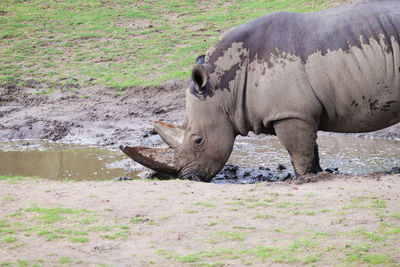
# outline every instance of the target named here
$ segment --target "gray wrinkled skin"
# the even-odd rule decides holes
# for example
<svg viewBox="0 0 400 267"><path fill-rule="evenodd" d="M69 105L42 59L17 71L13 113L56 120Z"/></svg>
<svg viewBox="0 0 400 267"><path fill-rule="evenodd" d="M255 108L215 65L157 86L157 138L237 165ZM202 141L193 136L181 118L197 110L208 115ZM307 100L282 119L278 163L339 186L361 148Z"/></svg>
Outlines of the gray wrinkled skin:
<svg viewBox="0 0 400 267"><path fill-rule="evenodd" d="M186 102L186 117L183 143L175 149L176 172L181 178L208 181L220 171L228 159L237 135L246 135L250 132L276 135L288 151L297 175L320 172L317 141L317 130L348 133L374 131L400 122L400 0L370 0L347 6L304 14L282 12L270 14L233 29L224 35L195 67L188 83Z"/></svg>

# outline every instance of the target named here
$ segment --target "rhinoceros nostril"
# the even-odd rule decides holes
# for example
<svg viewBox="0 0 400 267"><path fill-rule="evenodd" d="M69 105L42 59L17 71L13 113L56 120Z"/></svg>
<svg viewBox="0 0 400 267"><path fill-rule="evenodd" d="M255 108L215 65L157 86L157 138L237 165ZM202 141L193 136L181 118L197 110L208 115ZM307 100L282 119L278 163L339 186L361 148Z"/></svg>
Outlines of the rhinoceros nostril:
<svg viewBox="0 0 400 267"><path fill-rule="evenodd" d="M180 174L180 179L186 180L199 181L203 181L202 179L203 175L197 171L190 171L186 173L185 173L181 175Z"/></svg>
<svg viewBox="0 0 400 267"><path fill-rule="evenodd" d="M193 181L201 181L201 179L196 175L192 174L189 179Z"/></svg>

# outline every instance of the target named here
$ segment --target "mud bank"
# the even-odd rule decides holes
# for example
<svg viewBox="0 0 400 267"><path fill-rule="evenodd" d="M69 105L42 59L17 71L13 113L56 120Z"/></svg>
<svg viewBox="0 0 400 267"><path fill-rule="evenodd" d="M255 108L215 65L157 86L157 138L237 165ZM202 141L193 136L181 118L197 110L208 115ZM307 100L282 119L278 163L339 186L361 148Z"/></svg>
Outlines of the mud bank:
<svg viewBox="0 0 400 267"><path fill-rule="evenodd" d="M0 138L5 140L20 139L45 139L56 141L91 144L116 148L118 144L127 142L134 145L140 144L144 136L149 136L152 132L152 122L158 120L181 124L184 118L185 110L185 95L186 83L182 81L167 82L161 86L145 88L135 87L126 89L122 91L98 86L82 87L78 84L71 84L54 89L54 85L28 80L0 85ZM383 130L366 134L359 134L359 136L390 138L400 138L400 123Z"/></svg>
<svg viewBox="0 0 400 267"><path fill-rule="evenodd" d="M171 82L159 87L142 88L138 87L128 88L123 91L95 86L82 88L78 83L58 88L52 91L52 85L32 81L18 81L0 86L0 139L6 140L31 139L45 139L56 141L107 146L111 148L116 148L122 143L127 143L135 145L139 145L144 136L152 131L152 121L157 120L163 120L181 124L184 118L184 102L185 88L183 82Z"/></svg>

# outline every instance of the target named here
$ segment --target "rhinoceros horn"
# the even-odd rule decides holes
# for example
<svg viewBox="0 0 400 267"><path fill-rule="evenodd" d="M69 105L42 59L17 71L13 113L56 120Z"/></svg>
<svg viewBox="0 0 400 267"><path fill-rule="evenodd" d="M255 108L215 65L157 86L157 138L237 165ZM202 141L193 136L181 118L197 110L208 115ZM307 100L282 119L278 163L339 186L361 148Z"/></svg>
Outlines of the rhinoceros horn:
<svg viewBox="0 0 400 267"><path fill-rule="evenodd" d="M156 131L161 137L164 141L166 143L172 148L178 147L183 142L184 136L184 128L182 127L176 126L162 122L158 121L155 121L153 125Z"/></svg>
<svg viewBox="0 0 400 267"><path fill-rule="evenodd" d="M120 146L120 149L127 155L135 161L157 172L164 174L170 175L174 177L178 176L180 170L177 166L176 162L174 158L175 153L175 149L169 148L154 148L138 147Z"/></svg>

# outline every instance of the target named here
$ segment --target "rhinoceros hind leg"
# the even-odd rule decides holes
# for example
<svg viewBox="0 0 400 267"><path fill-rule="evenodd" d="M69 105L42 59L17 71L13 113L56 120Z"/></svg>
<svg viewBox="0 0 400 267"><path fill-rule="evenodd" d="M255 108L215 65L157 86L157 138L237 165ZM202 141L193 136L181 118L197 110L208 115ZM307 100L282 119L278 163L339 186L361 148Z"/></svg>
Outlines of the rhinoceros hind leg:
<svg viewBox="0 0 400 267"><path fill-rule="evenodd" d="M288 150L294 170L296 175L303 175L309 173L316 173L322 171L319 163L318 146L316 142L317 136L315 129L303 121L298 119L288 119L286 120L278 121L274 123L275 132L283 146Z"/></svg>

